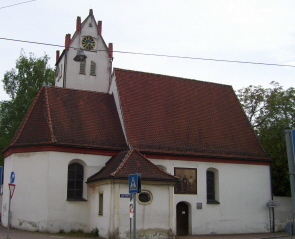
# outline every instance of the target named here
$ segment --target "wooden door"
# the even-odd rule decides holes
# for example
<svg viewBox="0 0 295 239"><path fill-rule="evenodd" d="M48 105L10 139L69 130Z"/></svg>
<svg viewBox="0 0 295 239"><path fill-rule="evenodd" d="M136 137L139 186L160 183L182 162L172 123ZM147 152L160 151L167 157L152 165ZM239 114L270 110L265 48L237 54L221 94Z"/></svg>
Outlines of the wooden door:
<svg viewBox="0 0 295 239"><path fill-rule="evenodd" d="M182 236L188 235L188 212L189 214L188 206L187 204L183 202L179 202L176 206L176 213L177 219L176 217L177 231L177 235Z"/></svg>

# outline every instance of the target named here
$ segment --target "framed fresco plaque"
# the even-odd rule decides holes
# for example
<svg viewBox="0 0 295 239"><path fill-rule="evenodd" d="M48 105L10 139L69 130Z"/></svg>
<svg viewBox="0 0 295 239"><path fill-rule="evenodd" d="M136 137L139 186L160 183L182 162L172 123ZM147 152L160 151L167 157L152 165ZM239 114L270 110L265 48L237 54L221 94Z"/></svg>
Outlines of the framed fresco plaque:
<svg viewBox="0 0 295 239"><path fill-rule="evenodd" d="M177 194L197 194L197 169L195 168L174 168L174 175L179 177L181 181L174 185L174 193Z"/></svg>

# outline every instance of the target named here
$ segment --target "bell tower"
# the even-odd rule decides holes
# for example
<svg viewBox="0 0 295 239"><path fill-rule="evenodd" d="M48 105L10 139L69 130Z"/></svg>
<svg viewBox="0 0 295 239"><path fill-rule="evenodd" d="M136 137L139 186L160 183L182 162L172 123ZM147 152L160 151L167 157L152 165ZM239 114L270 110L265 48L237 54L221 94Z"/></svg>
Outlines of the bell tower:
<svg viewBox="0 0 295 239"><path fill-rule="evenodd" d="M93 15L93 11L91 8L88 16L82 23L80 18L78 15L76 22L76 31L71 38L71 34L66 34L65 39L65 47L62 53L58 51L56 53L56 71L55 86L69 88L102 92L108 93L112 68L113 54L113 47L112 43L106 44L102 36L102 21L96 21Z"/></svg>

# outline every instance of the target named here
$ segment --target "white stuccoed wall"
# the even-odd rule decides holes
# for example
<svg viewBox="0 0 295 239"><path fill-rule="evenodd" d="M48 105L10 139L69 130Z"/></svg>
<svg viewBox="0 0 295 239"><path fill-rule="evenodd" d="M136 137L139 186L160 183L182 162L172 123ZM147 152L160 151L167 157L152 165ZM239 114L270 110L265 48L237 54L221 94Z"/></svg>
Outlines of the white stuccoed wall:
<svg viewBox="0 0 295 239"><path fill-rule="evenodd" d="M15 172L16 178L15 182L16 186L15 192L11 202L12 216L11 225L16 228L35 231L37 230L42 231L57 232L61 230L68 231L72 229L89 231L89 218L88 201L67 201L67 179L68 163L75 161L84 164L84 181L103 167L110 156L98 156L87 154L66 153L54 152L37 152L35 153L19 153L11 155L5 159L4 185L8 185L11 171ZM5 227L7 225L8 207L8 198L9 192L8 187L4 187L4 191L2 209L2 222ZM83 196L87 199L87 186L85 183Z"/></svg>
<svg viewBox="0 0 295 239"><path fill-rule="evenodd" d="M109 180L102 182L92 183L90 187L89 194L91 212L90 213L90 228L99 228L99 236L114 238L129 238L130 225L129 204L130 198L120 198L120 194L128 194L128 182L127 180L115 183ZM153 200L151 204L145 205L140 204L138 201L136 202L137 218L137 235L141 238L154 238L161 237L166 238L168 234L172 232L173 220L175 216L173 210L173 186L157 182L156 183L146 182L142 181L142 190L147 190L151 192L153 196ZM103 215L98 215L98 193L104 193L104 211Z"/></svg>
<svg viewBox="0 0 295 239"><path fill-rule="evenodd" d="M108 236L117 235L121 238L127 238L129 234L129 213L128 209L129 199L122 198L118 195L128 193L127 182L110 181L106 183L102 181L85 186L84 196L88 201L76 202L66 201L67 177L67 170L69 162L84 162L85 172L84 181L103 167L110 156L99 156L83 154L52 152L38 152L34 153L17 153L5 158L4 186L8 184L11 171L16 173L16 189L12 201L12 226L16 228L35 231L42 231L57 232L61 230L68 231L72 229L90 231L97 227L101 236ZM166 166L168 173L174 174L174 167L197 168L197 177L198 195L174 195L173 187L166 184L143 183L142 190L149 190L153 196L153 202L148 205L138 205L138 219L137 223L139 232L152 238L165 233L176 233L176 206L178 202L183 201L189 203L189 233L193 235L200 234L209 234L265 232L269 232L269 216L266 204L271 198L268 166L237 164L199 162L171 160L151 159L154 164ZM207 168L214 168L218 170L219 178L219 205L211 205L206 202L206 172ZM2 218L3 225L7 226L8 194L8 187L4 187ZM98 192L104 192L104 212L102 216L98 215ZM202 203L203 209L196 209L196 203ZM276 221L280 218L276 215Z"/></svg>
<svg viewBox="0 0 295 239"><path fill-rule="evenodd" d="M240 233L265 232L269 232L269 216L266 204L271 198L271 191L269 166L240 164L218 163L198 162L170 160L163 160L151 159L151 161L157 165L164 165L169 173L174 174L174 167L197 168L197 195L188 195L174 194L174 211L177 203L183 201L189 204L191 209L189 217L189 233L193 235L202 234L215 234ZM214 168L218 170L219 178L219 200L220 204L217 205L207 204L206 195L206 172L208 168ZM203 209L196 209L196 203L202 203ZM176 218L173 223L176 227Z"/></svg>
<svg viewBox="0 0 295 239"><path fill-rule="evenodd" d="M292 222L293 221L292 214L293 214L292 199L291 197L282 197L274 196L273 200L277 201L279 203L279 207L274 208L275 222L275 230L278 231L285 231L285 227L288 222Z"/></svg>
<svg viewBox="0 0 295 239"><path fill-rule="evenodd" d="M178 202L185 201L189 206L189 234L195 235L200 234L219 234L242 233L268 232L270 227L268 209L265 204L271 199L269 167L260 165L231 164L225 163L190 162L186 161L151 159L151 161L157 165L164 165L169 173L174 174L174 167L197 168L198 195L174 195L174 190L173 186L164 185L146 184L143 183L142 190L147 190L151 192L153 196L153 200L151 204L147 205L138 205L137 210L137 221L138 237L156 238L162 234L168 233L169 229L174 235L176 232L176 206ZM104 182L100 182L92 184L89 197L91 210L90 215L90 228L98 227L101 237L115 236L121 238L127 238L129 235L129 200L125 198L119 198L119 195L128 193L127 182L113 184ZM219 205L207 204L206 195L206 170L209 168L214 168L218 170L219 178ZM106 209L103 216L98 215L98 192L104 192L104 208ZM199 209L195 208L197 203L202 203L203 208ZM109 223L109 231L106 230Z"/></svg>

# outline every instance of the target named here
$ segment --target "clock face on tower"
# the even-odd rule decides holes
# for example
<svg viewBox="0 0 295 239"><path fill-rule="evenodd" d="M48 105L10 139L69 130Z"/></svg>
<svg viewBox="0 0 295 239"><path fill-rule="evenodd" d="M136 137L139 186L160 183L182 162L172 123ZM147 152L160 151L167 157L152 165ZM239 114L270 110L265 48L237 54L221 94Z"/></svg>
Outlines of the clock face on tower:
<svg viewBox="0 0 295 239"><path fill-rule="evenodd" d="M82 43L82 47L87 50L92 50L95 46L95 39L94 41L93 37L89 36L85 36L84 38L83 36Z"/></svg>

